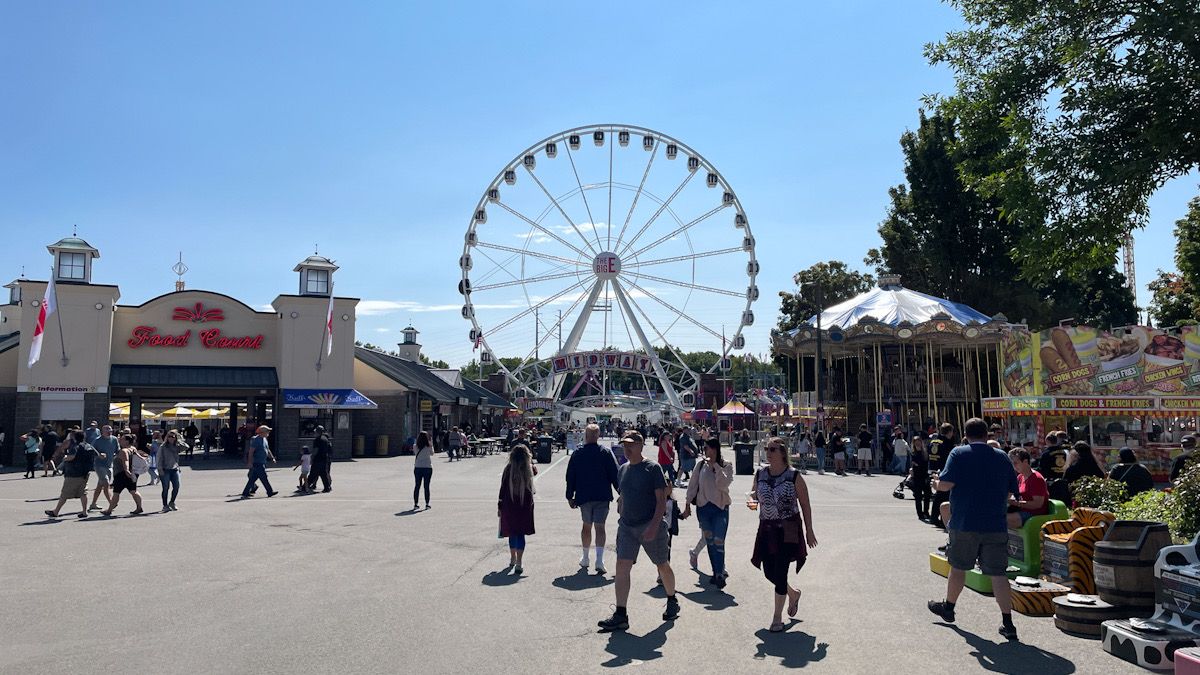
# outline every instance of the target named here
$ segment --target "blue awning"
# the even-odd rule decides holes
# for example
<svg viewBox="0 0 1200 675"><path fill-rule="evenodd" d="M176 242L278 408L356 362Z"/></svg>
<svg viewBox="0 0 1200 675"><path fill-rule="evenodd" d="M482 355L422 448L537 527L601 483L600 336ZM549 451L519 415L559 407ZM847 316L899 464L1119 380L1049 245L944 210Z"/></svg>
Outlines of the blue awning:
<svg viewBox="0 0 1200 675"><path fill-rule="evenodd" d="M340 409L376 409L378 405L359 392L353 389L284 389L283 394L283 408L317 408Z"/></svg>

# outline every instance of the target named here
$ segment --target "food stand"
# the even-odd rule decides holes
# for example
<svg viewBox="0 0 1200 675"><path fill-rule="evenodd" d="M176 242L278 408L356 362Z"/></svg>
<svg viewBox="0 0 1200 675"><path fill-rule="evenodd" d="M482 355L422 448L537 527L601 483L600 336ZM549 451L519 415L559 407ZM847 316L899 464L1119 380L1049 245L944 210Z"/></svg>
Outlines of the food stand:
<svg viewBox="0 0 1200 675"><path fill-rule="evenodd" d="M1179 441L1184 435L1196 432L1200 410L1200 331L1196 325L1166 330L1136 325L1107 331L1084 326L1062 326L1038 333L1011 333L1002 340L1003 367L1002 383L1008 396L982 399L984 416L1003 422L1010 442L1017 445L1031 443L1039 447L1048 431L1067 430L1072 442L1082 440L1107 453L1110 463L1116 462L1118 449L1129 446L1157 480L1165 482L1173 457L1180 453Z"/></svg>

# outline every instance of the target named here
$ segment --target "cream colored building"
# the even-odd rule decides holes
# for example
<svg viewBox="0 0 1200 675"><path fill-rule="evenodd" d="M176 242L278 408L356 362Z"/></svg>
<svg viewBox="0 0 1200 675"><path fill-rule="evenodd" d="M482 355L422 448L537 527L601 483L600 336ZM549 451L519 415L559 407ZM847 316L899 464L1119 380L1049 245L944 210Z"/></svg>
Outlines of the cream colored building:
<svg viewBox="0 0 1200 675"><path fill-rule="evenodd" d="M179 419L143 417L142 411L160 411L179 402L206 402L227 413L194 422L199 426L238 428L249 420L273 426L275 445L284 456L293 455L319 422L331 432L337 456L350 456L355 410L373 410L376 404L355 391L355 298L333 298L331 347L326 341L326 317L336 264L316 254L294 266L299 278L298 293L276 296L269 311L259 311L228 295L200 290L177 290L137 304L122 304L118 286L92 283L93 265L99 263L100 251L75 236L49 246L56 290L56 311L46 323L40 359L30 366L30 348L48 282L22 278L9 284L9 303L0 307L0 423L8 432L5 447L0 447L0 463L10 464L12 440L26 430L46 423L60 427L109 419L112 404L129 403L129 428L140 431L180 423Z"/></svg>

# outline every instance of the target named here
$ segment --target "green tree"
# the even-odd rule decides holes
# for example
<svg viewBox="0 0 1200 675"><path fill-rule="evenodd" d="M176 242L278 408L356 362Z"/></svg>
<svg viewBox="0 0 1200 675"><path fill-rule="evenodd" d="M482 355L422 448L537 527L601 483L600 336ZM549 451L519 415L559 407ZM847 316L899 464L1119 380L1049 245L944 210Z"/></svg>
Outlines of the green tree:
<svg viewBox="0 0 1200 675"><path fill-rule="evenodd" d="M424 354L423 353L419 355L420 362L427 367L438 369L445 369L449 368L448 363L442 360L433 360Z"/></svg>
<svg viewBox="0 0 1200 675"><path fill-rule="evenodd" d="M1158 326L1170 326L1200 322L1200 196L1190 200L1187 214L1176 222L1175 230L1176 246L1175 262L1179 273L1170 273L1159 270L1157 278L1148 285L1153 294L1151 311Z"/></svg>
<svg viewBox="0 0 1200 675"><path fill-rule="evenodd" d="M845 262L833 260L817 263L793 275L793 281L799 286L799 292L779 291L781 303L777 326L780 331L791 330L816 314L819 309L837 304L870 290L875 281L872 275L851 270Z"/></svg>
<svg viewBox="0 0 1200 675"><path fill-rule="evenodd" d="M942 110L960 120L962 132L976 148L991 145L1000 161L965 167L973 188L1000 200L1004 216L1027 228L1017 248L1024 275L1033 281L1048 280L1060 269L1077 279L1114 261L1124 231L1145 223L1148 197L1163 183L1200 165L1200 116L1195 113L1200 94L1200 9L1194 0L1083 2L1076 0L950 0L961 11L966 27L925 48L930 63L947 65L955 72L955 94L939 101Z"/></svg>

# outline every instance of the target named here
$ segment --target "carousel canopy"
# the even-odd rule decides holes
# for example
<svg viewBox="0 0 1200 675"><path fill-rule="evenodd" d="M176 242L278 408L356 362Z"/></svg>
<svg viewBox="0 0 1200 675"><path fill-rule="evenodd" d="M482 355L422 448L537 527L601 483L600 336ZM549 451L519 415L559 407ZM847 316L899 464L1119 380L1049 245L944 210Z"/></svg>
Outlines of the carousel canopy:
<svg viewBox="0 0 1200 675"><path fill-rule="evenodd" d="M717 415L752 415L755 413L739 401L731 400L718 410L717 411Z"/></svg>
<svg viewBox="0 0 1200 675"><path fill-rule="evenodd" d="M898 275L882 275L879 286L871 290L823 311L820 319L823 328L837 327L846 328L856 324L865 316L894 327L904 322L915 325L930 321L936 317L943 316L964 325L973 322L982 324L990 322L991 318L966 305L907 289L900 285ZM817 318L816 314L808 319L808 324L817 325Z"/></svg>

